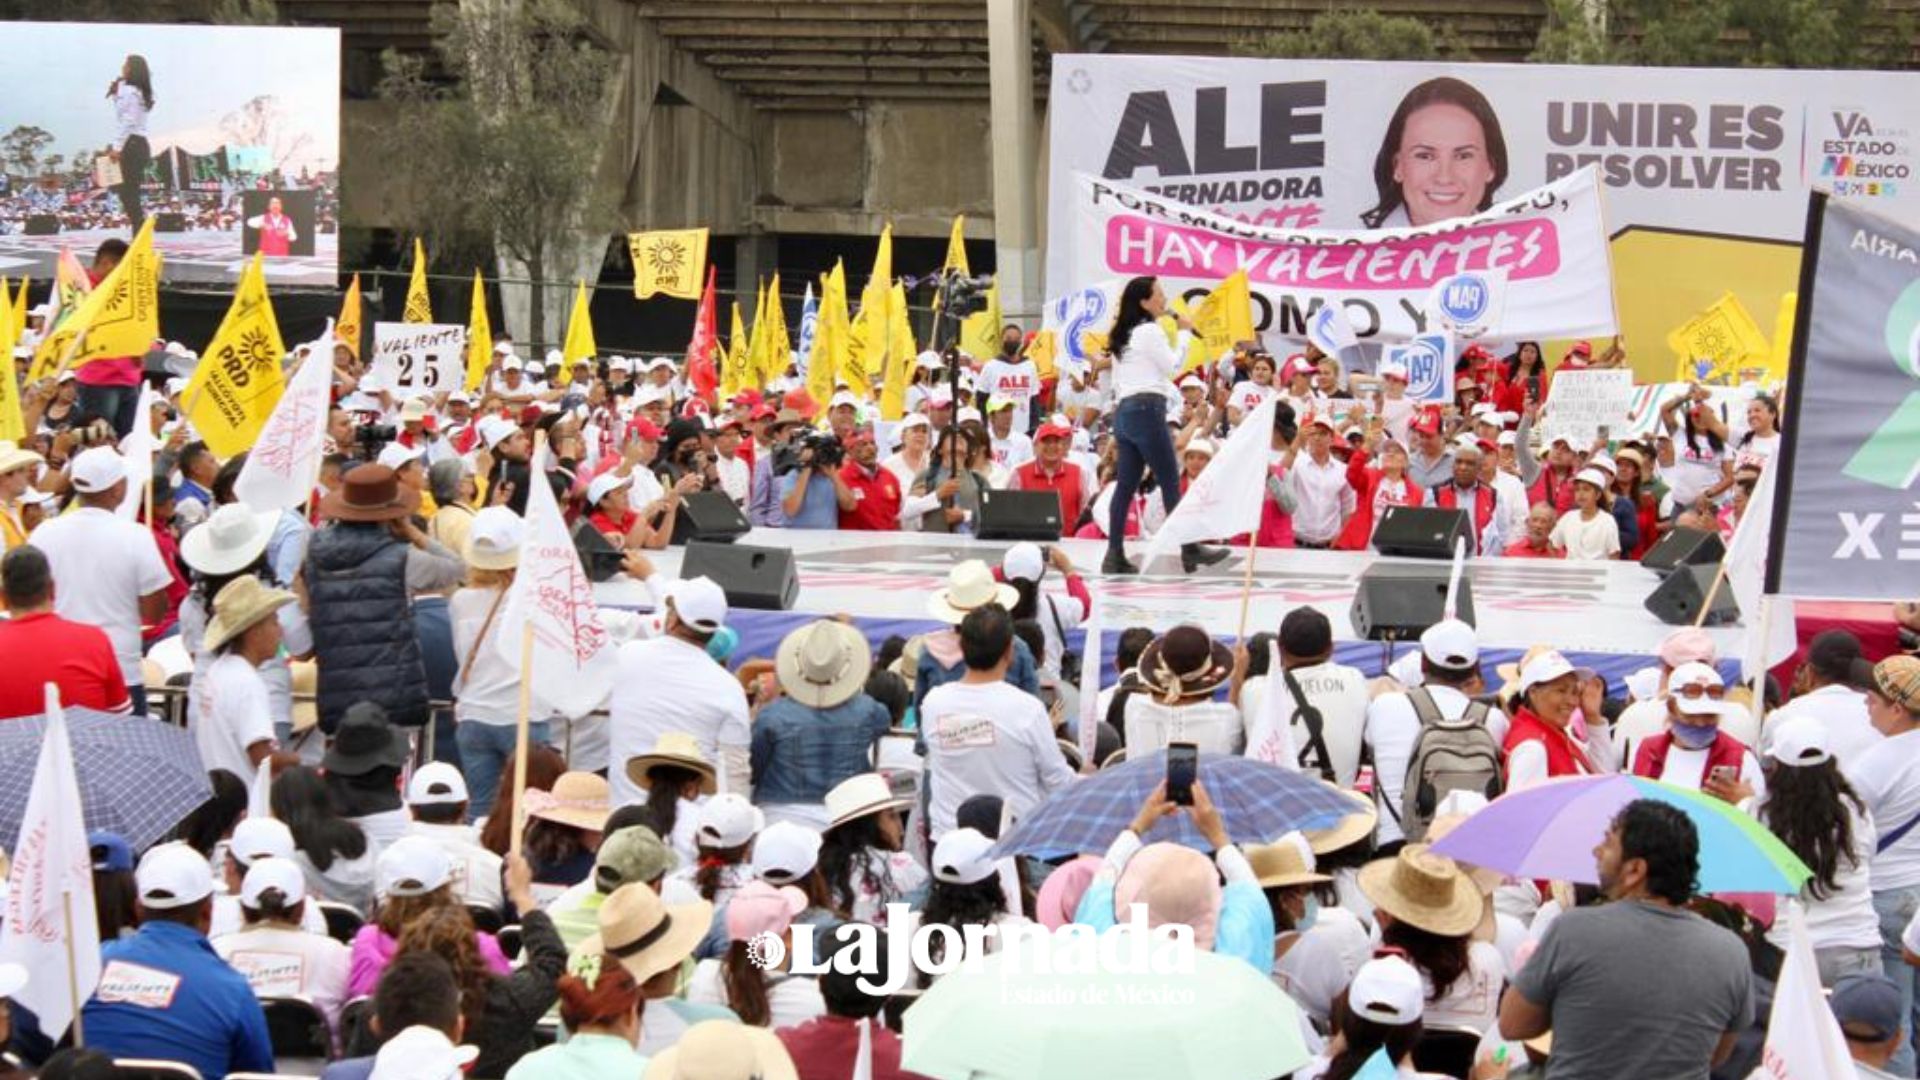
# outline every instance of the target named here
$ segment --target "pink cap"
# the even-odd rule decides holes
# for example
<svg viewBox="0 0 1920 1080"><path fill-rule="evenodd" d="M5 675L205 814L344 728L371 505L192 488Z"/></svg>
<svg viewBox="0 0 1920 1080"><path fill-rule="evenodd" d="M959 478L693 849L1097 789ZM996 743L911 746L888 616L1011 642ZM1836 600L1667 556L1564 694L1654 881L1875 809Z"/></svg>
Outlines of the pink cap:
<svg viewBox="0 0 1920 1080"><path fill-rule="evenodd" d="M739 889L727 904L725 918L727 934L731 941L745 941L763 933L778 935L786 931L796 916L808 906L807 895L801 890L792 886L775 887L763 881L753 881Z"/></svg>
<svg viewBox="0 0 1920 1080"><path fill-rule="evenodd" d="M1036 897L1036 917L1049 931L1073 922L1080 901L1105 861L1099 856L1083 855L1055 869L1043 882Z"/></svg>
<svg viewBox="0 0 1920 1080"><path fill-rule="evenodd" d="M1696 628L1684 628L1673 632L1666 637L1658 651L1658 656L1664 666L1674 670L1687 663L1698 663L1711 664L1715 658L1716 651L1712 637L1705 630Z"/></svg>

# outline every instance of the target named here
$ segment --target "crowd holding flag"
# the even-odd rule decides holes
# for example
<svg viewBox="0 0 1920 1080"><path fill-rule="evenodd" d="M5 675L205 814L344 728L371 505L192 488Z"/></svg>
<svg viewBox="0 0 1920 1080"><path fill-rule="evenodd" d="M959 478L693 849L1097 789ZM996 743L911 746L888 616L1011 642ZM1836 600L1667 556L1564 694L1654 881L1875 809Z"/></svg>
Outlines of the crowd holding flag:
<svg viewBox="0 0 1920 1080"><path fill-rule="evenodd" d="M485 286L480 272L476 267L474 279L468 330L465 387L470 391L478 389L483 383L493 359L493 344L487 306Z"/></svg>
<svg viewBox="0 0 1920 1080"><path fill-rule="evenodd" d="M182 394L183 410L212 452L229 458L251 447L279 399L284 382L281 359L286 353L269 297L260 255L255 255L241 275L230 308Z"/></svg>
<svg viewBox="0 0 1920 1080"><path fill-rule="evenodd" d="M427 280L427 259L422 239L416 236L413 246L413 257L405 300L403 321L408 323L429 324L434 322Z"/></svg>

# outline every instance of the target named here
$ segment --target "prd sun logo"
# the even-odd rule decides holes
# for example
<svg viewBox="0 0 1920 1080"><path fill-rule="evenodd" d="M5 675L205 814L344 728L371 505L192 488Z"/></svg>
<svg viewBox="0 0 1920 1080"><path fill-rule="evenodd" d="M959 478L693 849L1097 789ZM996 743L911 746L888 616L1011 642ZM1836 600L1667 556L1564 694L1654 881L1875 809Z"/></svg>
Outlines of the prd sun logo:
<svg viewBox="0 0 1920 1080"><path fill-rule="evenodd" d="M649 249L646 256L652 271L656 276L664 278L678 278L684 273L689 254L684 244L672 239L662 238L654 242Z"/></svg>

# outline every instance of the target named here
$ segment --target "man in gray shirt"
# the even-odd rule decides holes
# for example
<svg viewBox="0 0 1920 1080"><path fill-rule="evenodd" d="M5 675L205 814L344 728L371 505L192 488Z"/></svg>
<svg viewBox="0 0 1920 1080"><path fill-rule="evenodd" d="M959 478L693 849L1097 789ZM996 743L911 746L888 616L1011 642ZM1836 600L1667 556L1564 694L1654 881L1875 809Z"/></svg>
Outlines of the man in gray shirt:
<svg viewBox="0 0 1920 1080"><path fill-rule="evenodd" d="M1696 886L1699 836L1690 820L1674 806L1641 799L1623 807L1596 853L1604 905L1569 911L1551 924L1535 953L1518 972L1500 1004L1500 1034L1518 1042L1552 1030L1551 1080L1707 1080L1711 1068L1731 1054L1737 1034L1753 1022L1755 1009L1747 949L1735 935L1684 909Z"/></svg>

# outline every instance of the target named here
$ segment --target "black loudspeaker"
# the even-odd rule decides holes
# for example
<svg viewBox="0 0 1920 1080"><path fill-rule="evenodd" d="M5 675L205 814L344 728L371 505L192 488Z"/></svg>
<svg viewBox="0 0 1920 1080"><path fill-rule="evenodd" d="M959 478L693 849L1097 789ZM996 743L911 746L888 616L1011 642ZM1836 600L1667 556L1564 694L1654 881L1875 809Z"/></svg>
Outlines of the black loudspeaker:
<svg viewBox="0 0 1920 1080"><path fill-rule="evenodd" d="M986 489L981 492L980 518L976 532L980 539L1046 542L1058 542L1062 536L1061 506L1058 493L1050 491L1024 491L1008 489Z"/></svg>
<svg viewBox="0 0 1920 1080"><path fill-rule="evenodd" d="M704 542L696 540L686 545L679 576L684 579L706 576L722 587L731 607L765 610L790 610L797 599L799 585L791 550L729 543Z"/></svg>
<svg viewBox="0 0 1920 1080"><path fill-rule="evenodd" d="M1373 541L1374 548L1383 555L1452 560L1457 538L1466 538L1469 554L1475 550L1470 514L1464 509L1392 506L1388 508L1376 526Z"/></svg>
<svg viewBox="0 0 1920 1080"><path fill-rule="evenodd" d="M1640 565L1663 574L1681 565L1718 564L1725 556L1725 547L1717 532L1680 527L1675 527L1649 550L1640 561Z"/></svg>
<svg viewBox="0 0 1920 1080"><path fill-rule="evenodd" d="M1644 607L1664 623L1680 626L1694 626L1718 574L1718 565L1687 564L1675 567L1647 598ZM1726 625L1738 620L1740 612L1729 583L1722 581L1718 590L1714 592L1711 605L1701 625L1710 626Z"/></svg>
<svg viewBox="0 0 1920 1080"><path fill-rule="evenodd" d="M584 571L592 582L605 582L622 571L623 553L604 537L588 520L583 518L576 523L572 535L575 548L580 557Z"/></svg>
<svg viewBox="0 0 1920 1080"><path fill-rule="evenodd" d="M54 235L60 233L60 222L57 216L50 214L32 214L27 217L24 226L24 234L30 236L39 236Z"/></svg>
<svg viewBox="0 0 1920 1080"><path fill-rule="evenodd" d="M181 233L187 231L187 223L184 213L176 212L162 212L155 215L155 232L172 233Z"/></svg>
<svg viewBox="0 0 1920 1080"><path fill-rule="evenodd" d="M751 525L737 504L723 491L703 491L684 496L677 512L671 540L671 544L687 544L693 541L727 543L751 531Z"/></svg>
<svg viewBox="0 0 1920 1080"><path fill-rule="evenodd" d="M1376 563L1360 577L1349 618L1358 636L1370 640L1409 640L1444 618L1445 598L1450 572L1448 567ZM1476 623L1471 590L1471 573L1462 573L1456 607L1456 617L1471 625Z"/></svg>

